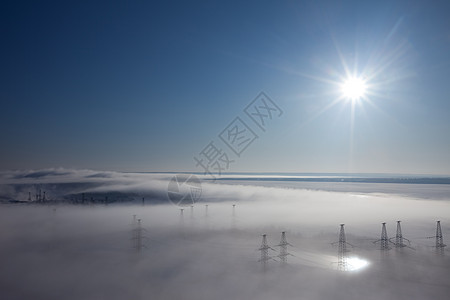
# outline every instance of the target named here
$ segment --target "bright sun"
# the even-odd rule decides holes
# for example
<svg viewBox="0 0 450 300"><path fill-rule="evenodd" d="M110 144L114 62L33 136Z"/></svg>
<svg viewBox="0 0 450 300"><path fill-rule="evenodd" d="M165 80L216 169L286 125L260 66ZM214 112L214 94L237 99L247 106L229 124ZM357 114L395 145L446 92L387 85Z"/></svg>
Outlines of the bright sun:
<svg viewBox="0 0 450 300"><path fill-rule="evenodd" d="M350 78L349 78L342 84L341 89L344 97L351 100L358 100L366 95L366 84L364 80L360 78L356 77L352 77Z"/></svg>

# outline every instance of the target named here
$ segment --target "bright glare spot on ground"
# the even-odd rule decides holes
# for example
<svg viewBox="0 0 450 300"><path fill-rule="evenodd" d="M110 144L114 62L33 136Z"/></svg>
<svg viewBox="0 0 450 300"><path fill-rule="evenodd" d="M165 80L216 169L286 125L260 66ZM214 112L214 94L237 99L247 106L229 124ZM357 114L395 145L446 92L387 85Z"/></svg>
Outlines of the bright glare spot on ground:
<svg viewBox="0 0 450 300"><path fill-rule="evenodd" d="M362 269L368 266L369 264L370 263L366 260L361 259L356 257L352 257L347 259L347 265L348 271L357 271Z"/></svg>
<svg viewBox="0 0 450 300"><path fill-rule="evenodd" d="M360 78L355 77L351 77L346 80L342 85L342 92L344 97L348 99L354 100L358 100L363 97L365 96L366 90L366 84L364 80Z"/></svg>

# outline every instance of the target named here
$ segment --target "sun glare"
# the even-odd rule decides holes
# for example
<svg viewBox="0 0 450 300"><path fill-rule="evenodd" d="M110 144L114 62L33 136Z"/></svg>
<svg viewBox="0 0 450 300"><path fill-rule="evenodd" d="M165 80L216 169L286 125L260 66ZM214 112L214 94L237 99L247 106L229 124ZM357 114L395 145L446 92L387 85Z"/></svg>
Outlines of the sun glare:
<svg viewBox="0 0 450 300"><path fill-rule="evenodd" d="M369 262L365 260L356 257L352 257L347 259L348 271L357 271L362 269L368 266L369 264Z"/></svg>
<svg viewBox="0 0 450 300"><path fill-rule="evenodd" d="M341 88L344 99L345 98L352 100L358 100L363 97L365 96L367 87L365 82L363 79L356 77L351 77L353 78L349 78L342 84Z"/></svg>

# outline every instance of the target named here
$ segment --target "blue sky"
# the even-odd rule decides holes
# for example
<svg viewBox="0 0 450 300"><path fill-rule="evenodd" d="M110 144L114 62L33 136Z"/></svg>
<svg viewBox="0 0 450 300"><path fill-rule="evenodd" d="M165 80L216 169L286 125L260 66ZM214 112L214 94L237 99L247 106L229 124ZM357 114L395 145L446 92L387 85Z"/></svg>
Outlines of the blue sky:
<svg viewBox="0 0 450 300"><path fill-rule="evenodd" d="M144 1L42 1L3 1L0 8L2 35L1 60L0 169L30 169L59 167L100 169L124 171L199 171L193 159L212 140L234 160L228 171L271 172L366 172L428 174L450 174L450 35L449 4L444 1L253 1L156 2ZM254 129L259 137L238 158L218 139L218 134L237 116ZM243 110L262 90L284 111L281 117L272 119L264 133L244 115ZM342 98L338 86L346 78L346 70L366 78L368 87L367 97L353 103Z"/></svg>

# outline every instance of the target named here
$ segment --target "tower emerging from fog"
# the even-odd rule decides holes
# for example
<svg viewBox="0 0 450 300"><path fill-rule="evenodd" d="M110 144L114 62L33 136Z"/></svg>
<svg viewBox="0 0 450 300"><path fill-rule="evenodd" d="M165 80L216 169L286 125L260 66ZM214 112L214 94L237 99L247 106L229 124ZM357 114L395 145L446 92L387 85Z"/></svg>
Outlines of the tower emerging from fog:
<svg viewBox="0 0 450 300"><path fill-rule="evenodd" d="M381 238L373 243L380 243L380 250L384 252L391 249L391 248L389 245L389 239L387 233L386 227L386 223L382 223L382 227Z"/></svg>
<svg viewBox="0 0 450 300"><path fill-rule="evenodd" d="M132 234L131 239L131 248L135 249L136 240L136 236L137 230L136 232L137 224L137 217L134 213L131 225L132 226L131 233Z"/></svg>
<svg viewBox="0 0 450 300"><path fill-rule="evenodd" d="M436 253L440 255L443 255L444 253L444 247L446 247L446 246L443 242L443 237L441 228L440 221L437 221L436 232Z"/></svg>
<svg viewBox="0 0 450 300"><path fill-rule="evenodd" d="M209 229L209 205L207 204L205 204L204 219L204 227L205 229Z"/></svg>
<svg viewBox="0 0 450 300"><path fill-rule="evenodd" d="M143 238L142 233L143 235L143 229L141 225L141 219L137 219L137 222L134 221L136 220L135 218L135 214L133 217L133 222L135 222L135 225L134 223L135 228L133 230L133 247L138 253L141 252L141 251L143 247L143 241L142 243Z"/></svg>
<svg viewBox="0 0 450 300"><path fill-rule="evenodd" d="M287 242L286 236L286 232L283 231L282 234L280 243L276 246L279 246L280 248L279 255L277 256L281 259L281 263L284 265L287 264L287 256L292 255L288 252L287 247L288 246L293 246Z"/></svg>
<svg viewBox="0 0 450 300"><path fill-rule="evenodd" d="M259 262L261 262L263 267L263 271L266 271L267 267L267 263L271 258L269 255L269 249L274 250L274 249L267 245L267 238L266 234L263 234L262 237L262 242L260 248L258 249L261 253L261 256Z"/></svg>
<svg viewBox="0 0 450 300"><path fill-rule="evenodd" d="M191 205L190 208L190 227L194 227L195 223L194 212L194 205Z"/></svg>
<svg viewBox="0 0 450 300"><path fill-rule="evenodd" d="M184 208L180 208L179 223L180 227L183 228L184 226Z"/></svg>
<svg viewBox="0 0 450 300"><path fill-rule="evenodd" d="M347 249L347 245L349 245L346 241L345 231L344 228L344 224L340 224L340 229L338 245L338 270L342 271L346 271L348 270L347 257L347 253L350 251Z"/></svg>
<svg viewBox="0 0 450 300"><path fill-rule="evenodd" d="M397 221L397 230L394 244L396 249L400 249L404 247L408 247L409 246L405 244L404 241L407 241L409 245L410 243L411 242L407 239L403 237L401 226L401 221Z"/></svg>
<svg viewBox="0 0 450 300"><path fill-rule="evenodd" d="M231 228L233 231L236 230L236 211L235 213L236 204L233 204L232 207L232 213Z"/></svg>

